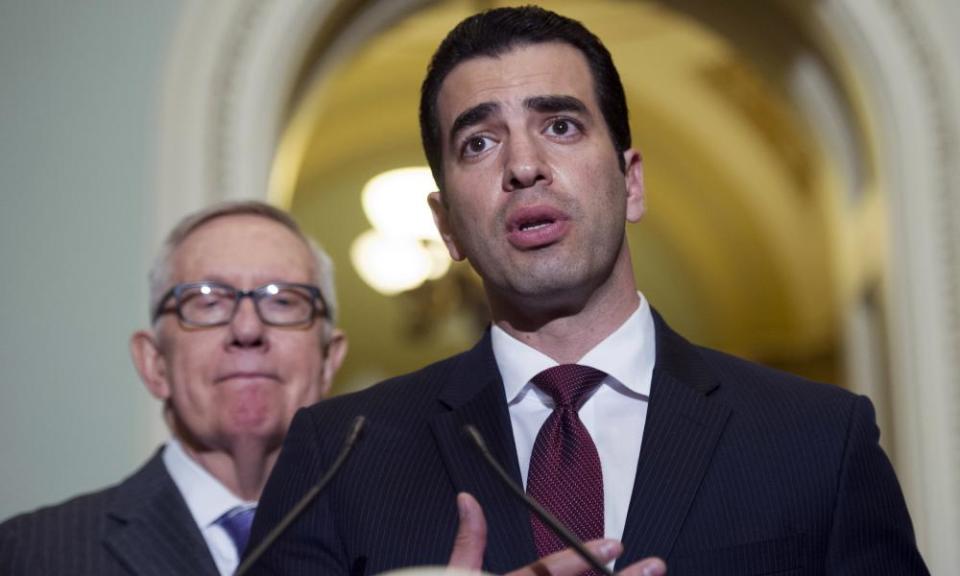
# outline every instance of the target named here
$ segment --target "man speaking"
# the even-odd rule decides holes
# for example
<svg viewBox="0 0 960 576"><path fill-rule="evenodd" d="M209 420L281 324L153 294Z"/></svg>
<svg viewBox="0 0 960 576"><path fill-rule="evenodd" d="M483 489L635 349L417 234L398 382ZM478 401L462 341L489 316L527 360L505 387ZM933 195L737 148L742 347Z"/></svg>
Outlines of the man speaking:
<svg viewBox="0 0 960 576"><path fill-rule="evenodd" d="M359 393L329 401L298 413L262 499L252 538L259 539L327 469L352 418L365 414L368 427L346 464L316 503L263 558L257 574L374 574L401 566L445 563L457 529L456 493L475 495L490 523L482 569L500 574L561 549L564 544L508 492L462 430L472 424L513 479L585 540L606 537L623 542L619 568L651 555L665 559L670 574L926 574L893 469L878 444L872 406L867 399L690 344L671 329L637 290L624 225L640 221L645 209L641 156L633 149L623 89L607 49L579 23L535 7L493 9L461 21L435 52L422 88L420 117L423 145L440 190L429 198L436 222L452 258L468 261L482 278L493 324L473 349Z"/></svg>

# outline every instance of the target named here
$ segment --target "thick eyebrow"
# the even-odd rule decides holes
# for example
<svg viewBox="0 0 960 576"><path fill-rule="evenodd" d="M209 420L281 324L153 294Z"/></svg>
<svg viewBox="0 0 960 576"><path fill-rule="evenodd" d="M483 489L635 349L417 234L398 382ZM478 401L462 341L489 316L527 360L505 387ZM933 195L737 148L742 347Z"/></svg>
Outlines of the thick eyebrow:
<svg viewBox="0 0 960 576"><path fill-rule="evenodd" d="M587 106L579 99L573 96L557 95L548 95L546 96L536 96L530 97L524 100L524 106L529 109L542 113L571 112L576 112L582 114L588 114Z"/></svg>
<svg viewBox="0 0 960 576"><path fill-rule="evenodd" d="M525 99L523 103L525 108L542 113L573 112L584 114L589 114L587 107L581 100L573 96L557 95L547 95L545 96L533 96ZM465 129L483 122L492 115L500 110L500 105L494 102L483 102L468 109L457 116L452 125L450 133L450 140L453 144L458 134Z"/></svg>
<svg viewBox="0 0 960 576"><path fill-rule="evenodd" d="M466 110L457 116L453 123L450 133L450 139L452 143L458 134L465 129L482 122L500 109L499 105L493 102L485 102L474 106Z"/></svg>

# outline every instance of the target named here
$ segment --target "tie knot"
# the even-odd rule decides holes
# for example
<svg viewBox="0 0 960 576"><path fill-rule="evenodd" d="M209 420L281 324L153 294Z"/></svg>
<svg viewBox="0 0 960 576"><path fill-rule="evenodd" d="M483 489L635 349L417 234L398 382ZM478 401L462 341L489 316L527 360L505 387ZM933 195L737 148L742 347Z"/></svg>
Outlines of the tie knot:
<svg viewBox="0 0 960 576"><path fill-rule="evenodd" d="M232 541L237 551L238 557L242 555L246 547L250 534L256 508L237 506L227 512L216 521L225 530Z"/></svg>
<svg viewBox="0 0 960 576"><path fill-rule="evenodd" d="M597 386L606 374L599 370L586 366L575 364L561 364L538 373L532 380L536 386L551 396L558 407L579 409L585 394Z"/></svg>

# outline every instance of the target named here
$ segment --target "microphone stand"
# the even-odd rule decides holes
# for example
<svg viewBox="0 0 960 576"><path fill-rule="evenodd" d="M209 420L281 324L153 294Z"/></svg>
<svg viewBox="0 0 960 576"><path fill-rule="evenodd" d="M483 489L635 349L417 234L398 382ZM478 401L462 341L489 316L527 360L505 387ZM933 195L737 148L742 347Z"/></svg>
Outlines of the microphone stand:
<svg viewBox="0 0 960 576"><path fill-rule="evenodd" d="M325 474L296 504L267 535L242 563L236 571L235 576L242 576L248 573L253 566L266 551L317 497L335 475L351 451L365 423L365 417L359 414L354 420L351 428L337 457Z"/></svg>
<svg viewBox="0 0 960 576"><path fill-rule="evenodd" d="M553 530L556 535L579 554L592 568L607 576L617 576L614 572L598 560L572 532L517 485L490 452L480 432L472 424L466 424L463 429L477 446L487 462L496 472L498 476L527 507L533 513Z"/></svg>

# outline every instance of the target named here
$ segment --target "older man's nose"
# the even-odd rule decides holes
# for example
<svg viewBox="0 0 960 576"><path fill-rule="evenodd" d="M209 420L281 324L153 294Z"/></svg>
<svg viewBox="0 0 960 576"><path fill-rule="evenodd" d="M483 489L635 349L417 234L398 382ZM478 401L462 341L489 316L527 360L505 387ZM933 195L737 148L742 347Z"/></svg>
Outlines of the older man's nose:
<svg viewBox="0 0 960 576"><path fill-rule="evenodd" d="M246 347L263 346L266 342L264 337L266 328L257 311L253 298L243 298L239 303L235 314L229 325L232 338L231 345Z"/></svg>

